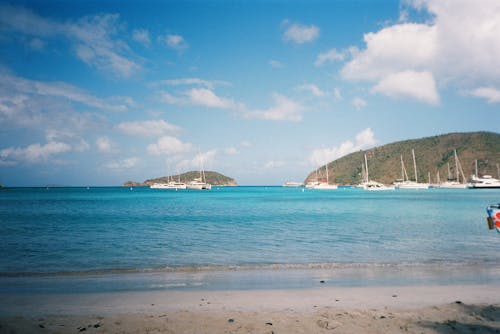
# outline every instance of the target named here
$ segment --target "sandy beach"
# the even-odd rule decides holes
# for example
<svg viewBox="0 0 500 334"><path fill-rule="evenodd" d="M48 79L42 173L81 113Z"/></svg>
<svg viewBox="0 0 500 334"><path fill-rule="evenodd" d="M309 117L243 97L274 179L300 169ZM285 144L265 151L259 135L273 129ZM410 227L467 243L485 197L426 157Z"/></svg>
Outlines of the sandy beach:
<svg viewBox="0 0 500 334"><path fill-rule="evenodd" d="M48 295L2 295L0 333L74 333L78 332L99 333L398 333L402 332L417 333L500 333L500 285L482 285L458 285L367 287L330 287L310 289L283 290L217 291L173 291Z"/></svg>

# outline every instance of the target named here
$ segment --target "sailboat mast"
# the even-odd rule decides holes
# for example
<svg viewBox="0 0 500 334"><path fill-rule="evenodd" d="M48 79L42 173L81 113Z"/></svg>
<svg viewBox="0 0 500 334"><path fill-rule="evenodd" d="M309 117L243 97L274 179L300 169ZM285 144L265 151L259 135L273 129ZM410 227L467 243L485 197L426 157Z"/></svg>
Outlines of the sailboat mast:
<svg viewBox="0 0 500 334"><path fill-rule="evenodd" d="M450 165L449 161L447 164L448 170L448 180L452 179L451 178Z"/></svg>
<svg viewBox="0 0 500 334"><path fill-rule="evenodd" d="M456 181L459 182L459 170L458 161L457 152L455 148L454 152L456 168Z"/></svg>
<svg viewBox="0 0 500 334"><path fill-rule="evenodd" d="M364 156L365 164L366 168L365 166L366 176L366 182L369 182L369 172L368 170L367 157L365 153Z"/></svg>
<svg viewBox="0 0 500 334"><path fill-rule="evenodd" d="M478 172L478 163L476 158L475 163L475 176L478 177L479 177Z"/></svg>
<svg viewBox="0 0 500 334"><path fill-rule="evenodd" d="M402 155L400 155L401 164L402 172L402 180L405 181L405 171L403 159Z"/></svg>
<svg viewBox="0 0 500 334"><path fill-rule="evenodd" d="M326 180L327 184L329 184L328 169L328 162L325 166L326 172Z"/></svg>
<svg viewBox="0 0 500 334"><path fill-rule="evenodd" d="M415 182L418 183L418 179L417 172L416 163L414 149L412 149L412 153L414 166L415 178Z"/></svg>
<svg viewBox="0 0 500 334"><path fill-rule="evenodd" d="M437 172L437 183L440 184L441 182L440 183L440 178L439 169Z"/></svg>

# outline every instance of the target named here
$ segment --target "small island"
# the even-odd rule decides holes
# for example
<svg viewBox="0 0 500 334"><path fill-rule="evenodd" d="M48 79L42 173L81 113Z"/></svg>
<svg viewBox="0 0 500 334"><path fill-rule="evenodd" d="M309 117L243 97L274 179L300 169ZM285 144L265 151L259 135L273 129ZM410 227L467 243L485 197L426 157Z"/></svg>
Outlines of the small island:
<svg viewBox="0 0 500 334"><path fill-rule="evenodd" d="M149 186L155 183L166 183L172 179L176 181L180 180L180 182L187 183L194 179L199 177L199 171L190 171L182 174L158 177L159 178L148 179L143 182L129 181L123 183L123 186L128 187ZM238 184L234 179L217 172L213 171L204 171L206 182L212 185L217 186L237 186Z"/></svg>

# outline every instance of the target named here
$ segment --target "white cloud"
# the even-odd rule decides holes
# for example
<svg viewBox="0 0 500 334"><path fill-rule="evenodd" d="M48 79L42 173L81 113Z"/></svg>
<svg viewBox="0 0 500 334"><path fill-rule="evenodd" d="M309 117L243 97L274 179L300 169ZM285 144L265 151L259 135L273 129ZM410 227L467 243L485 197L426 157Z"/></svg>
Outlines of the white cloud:
<svg viewBox="0 0 500 334"><path fill-rule="evenodd" d="M297 89L295 90L302 91L306 91L310 93L314 96L318 97L322 97L326 95L324 91L323 91L317 86L313 84L304 84L295 88Z"/></svg>
<svg viewBox="0 0 500 334"><path fill-rule="evenodd" d="M75 21L60 22L42 17L24 8L7 5L0 5L0 23L4 30L12 31L40 39L41 43L46 39L59 39L63 37L72 43L78 58L90 66L95 67L102 71L108 72L121 77L129 77L141 68L132 58L130 49L124 41L114 38L120 27L119 14L106 14L83 17Z"/></svg>
<svg viewBox="0 0 500 334"><path fill-rule="evenodd" d="M210 89L214 89L215 86L220 85L230 85L230 83L224 81L218 80L206 80L199 78L181 78L177 79L162 80L161 83L171 86L200 86L205 87Z"/></svg>
<svg viewBox="0 0 500 334"><path fill-rule="evenodd" d="M180 35L176 34L167 34L169 35L159 37L159 40L164 43L170 48L179 51L188 48L188 45L184 38Z"/></svg>
<svg viewBox="0 0 500 334"><path fill-rule="evenodd" d="M304 107L300 104L296 102L281 94L277 93L273 94L274 106L267 109L249 111L245 114L247 118L256 118L268 120L281 121L293 121L297 122L302 120L302 112L304 111Z"/></svg>
<svg viewBox="0 0 500 334"><path fill-rule="evenodd" d="M145 137L159 137L168 134L174 134L179 132L180 128L164 120L150 120L148 121L139 121L123 122L117 125L116 124L116 129L126 134L131 135Z"/></svg>
<svg viewBox="0 0 500 334"><path fill-rule="evenodd" d="M315 149L311 154L309 159L312 165L316 166L320 166L337 159L350 153L371 147L375 145L377 141L371 128L366 128L366 129L357 134L354 142L350 140L345 141L338 146L335 147Z"/></svg>
<svg viewBox="0 0 500 334"><path fill-rule="evenodd" d="M391 96L404 96L414 98L432 104L438 103L439 95L435 87L437 82L439 86L454 87L462 91L473 91L473 87L498 87L500 83L500 44L497 39L500 34L500 2L493 0L484 0L479 3L465 0L449 1L422 0L409 3L419 10L427 12L431 18L427 23L406 23L412 19L405 15L404 19L405 23L396 24L364 35L366 47L342 68L341 74L346 79L373 82L377 85L375 90L390 92ZM406 86L399 90L392 86L400 73L421 73L419 75L411 77L429 86L412 89Z"/></svg>
<svg viewBox="0 0 500 334"><path fill-rule="evenodd" d="M46 82L27 79L13 75L5 71L0 71L0 94L5 94L9 95L20 94L46 96L66 99L70 101L79 103L102 110L117 111L127 111L130 101L125 100L120 104L111 103L91 95L79 88L63 82Z"/></svg>
<svg viewBox="0 0 500 334"><path fill-rule="evenodd" d="M322 66L324 63L329 62L333 62L337 60L342 62L345 58L345 54L342 52L337 51L334 47L333 49L328 50L327 52L321 53L318 55L316 60L314 64L317 67Z"/></svg>
<svg viewBox="0 0 500 334"><path fill-rule="evenodd" d="M101 137L96 138L96 145L99 152L106 153L111 153L116 151L116 145L112 140L105 136Z"/></svg>
<svg viewBox="0 0 500 334"><path fill-rule="evenodd" d="M362 109L363 108L367 105L367 102L363 99L359 97L355 97L351 102L354 107L358 110Z"/></svg>
<svg viewBox="0 0 500 334"><path fill-rule="evenodd" d="M189 143L184 143L175 137L169 136L163 136L158 139L156 143L148 145L147 150L149 154L156 155L178 155L187 153L193 151L194 149L193 145Z"/></svg>
<svg viewBox="0 0 500 334"><path fill-rule="evenodd" d="M269 65L273 68L282 68L284 67L283 63L279 62L281 61L274 60L270 60L269 63Z"/></svg>
<svg viewBox="0 0 500 334"><path fill-rule="evenodd" d="M319 37L320 29L316 26L312 25L308 26L297 23L294 23L289 26L284 33L283 38L285 41L300 44L311 42Z"/></svg>
<svg viewBox="0 0 500 334"><path fill-rule="evenodd" d="M269 169L274 169L282 167L285 165L285 162L280 160L273 160L269 161L264 164L264 168Z"/></svg>
<svg viewBox="0 0 500 334"><path fill-rule="evenodd" d="M227 109L236 107L236 103L233 100L217 96L213 91L205 88L194 88L187 91L186 94L189 99L190 104L208 107L213 108L220 108Z"/></svg>
<svg viewBox="0 0 500 334"><path fill-rule="evenodd" d="M254 144L252 142L248 141L242 141L240 144L241 147L244 148L250 148L254 146Z"/></svg>
<svg viewBox="0 0 500 334"><path fill-rule="evenodd" d="M45 137L47 142L62 142L69 145L75 151L82 152L87 150L91 147L87 142L72 130L67 128L61 130L57 129L45 129Z"/></svg>
<svg viewBox="0 0 500 334"><path fill-rule="evenodd" d="M16 163L20 162L33 163L45 162L49 161L55 155L65 153L71 150L71 146L66 143L53 141L51 141L44 144L37 143L24 147L11 147L0 150L0 160L6 162Z"/></svg>
<svg viewBox="0 0 500 334"><path fill-rule="evenodd" d="M474 89L470 93L471 95L482 98L486 99L489 103L500 103L500 89L498 89L491 87L482 87Z"/></svg>
<svg viewBox="0 0 500 334"><path fill-rule="evenodd" d="M342 100L343 98L341 92L339 88L335 87L333 91L333 95L336 100Z"/></svg>
<svg viewBox="0 0 500 334"><path fill-rule="evenodd" d="M379 93L392 97L403 97L412 98L430 104L438 104L440 100L432 73L427 71L423 72L406 71L402 72L391 74L382 79L377 85L373 87L372 92Z"/></svg>
<svg viewBox="0 0 500 334"><path fill-rule="evenodd" d="M121 171L129 169L136 167L140 160L136 157L132 157L130 158L126 158L121 160L117 160L111 161L105 164L104 167L117 171Z"/></svg>
<svg viewBox="0 0 500 334"><path fill-rule="evenodd" d="M188 105L201 106L210 108L233 109L239 109L243 108L243 105L231 99L218 96L211 89L205 88L193 88L174 95L167 92L161 92L160 94L162 101L169 104L182 105Z"/></svg>
<svg viewBox="0 0 500 334"><path fill-rule="evenodd" d="M410 69L417 70L427 69L433 61L436 55L436 28L423 24L411 24L409 23L396 25L382 29L378 32L365 34L364 39L366 45L366 49L362 51L343 67L341 73L344 78L352 80L361 80L378 81L390 74L399 72Z"/></svg>
<svg viewBox="0 0 500 334"><path fill-rule="evenodd" d="M214 149L204 152L200 152L191 159L185 159L181 161L177 164L176 168L180 170L186 169L190 169L192 168L196 170L200 170L202 168L205 170L215 163L215 161L218 154L218 150Z"/></svg>
<svg viewBox="0 0 500 334"><path fill-rule="evenodd" d="M236 155L240 153L240 152L237 148L233 147L229 147L225 149L224 150L223 152L227 155Z"/></svg>
<svg viewBox="0 0 500 334"><path fill-rule="evenodd" d="M137 42L142 44L147 47L148 47L151 45L151 41L149 33L150 32L146 29L138 29L133 31L132 38Z"/></svg>

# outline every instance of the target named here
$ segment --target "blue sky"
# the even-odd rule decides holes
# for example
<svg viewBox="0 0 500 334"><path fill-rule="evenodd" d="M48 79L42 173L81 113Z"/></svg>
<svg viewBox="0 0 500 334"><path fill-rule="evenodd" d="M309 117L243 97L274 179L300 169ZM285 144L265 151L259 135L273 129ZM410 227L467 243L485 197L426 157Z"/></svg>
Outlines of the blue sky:
<svg viewBox="0 0 500 334"><path fill-rule="evenodd" d="M280 184L288 180L303 180L309 172L321 165L351 152L400 140L463 131L500 131L500 4L496 1L437 1L433 0L397 1L366 1L46 1L0 2L0 183L12 186L45 185L117 185L128 180L142 181L148 178L198 169L200 165L232 177L244 185Z"/></svg>

